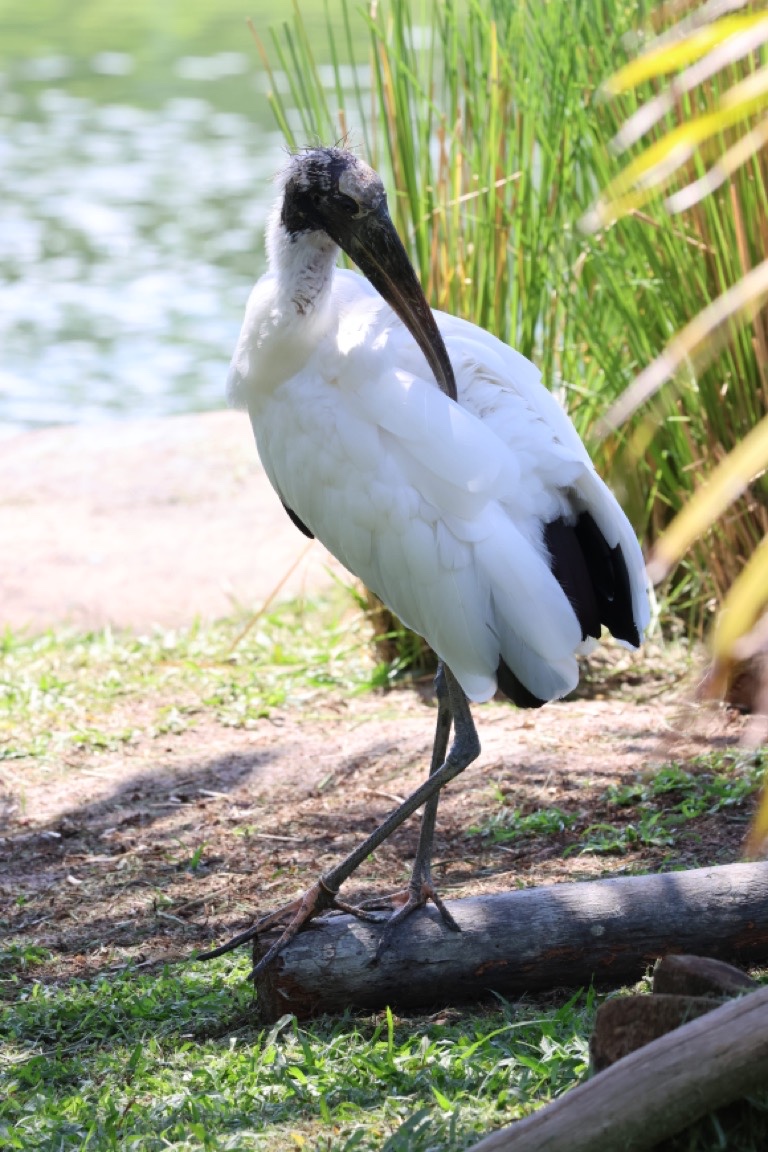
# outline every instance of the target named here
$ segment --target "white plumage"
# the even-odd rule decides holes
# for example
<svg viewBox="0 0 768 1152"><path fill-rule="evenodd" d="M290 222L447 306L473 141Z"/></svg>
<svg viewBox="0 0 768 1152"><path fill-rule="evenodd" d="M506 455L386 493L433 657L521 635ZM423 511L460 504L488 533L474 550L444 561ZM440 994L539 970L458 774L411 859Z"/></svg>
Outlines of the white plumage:
<svg viewBox="0 0 768 1152"><path fill-rule="evenodd" d="M296 526L316 537L434 649L441 661L437 677L438 715L430 777L361 845L299 898L208 955L218 955L285 919L289 925L258 966L266 965L306 921L328 906L346 907L336 898L340 885L408 815L427 803L407 903L389 922L390 927L431 897L449 927L458 928L431 885L430 854L439 789L476 758L480 746L466 700L487 701L499 687L520 706L535 706L568 693L578 684L578 655L594 644L603 624L630 647L639 644L650 617L643 558L626 516L595 470L572 424L528 360L477 326L430 310L386 209L386 194L376 173L348 151L327 147L293 155L282 177L281 195L267 229L268 270L252 293L228 378L229 398L249 411L262 464ZM365 274L334 269L340 246Z"/></svg>
<svg viewBox="0 0 768 1152"><path fill-rule="evenodd" d="M634 533L615 499L596 472L569 418L541 382L535 365L482 329L440 312L434 313L456 375L458 406L441 391L410 331L363 276L347 270L332 270L338 248L329 242L312 247L309 260L318 293L303 312L297 311L292 290L304 271L300 246L285 239L278 208L269 224L270 269L252 292L228 382L230 400L248 407L262 464L281 499L324 545L411 628L425 637L473 701L487 700L494 694L500 655L534 696L546 700L567 695L578 683L577 655L586 647L575 611L549 567L543 524L589 510L611 549L620 546L631 581L633 614L640 637L650 619L643 561Z"/></svg>

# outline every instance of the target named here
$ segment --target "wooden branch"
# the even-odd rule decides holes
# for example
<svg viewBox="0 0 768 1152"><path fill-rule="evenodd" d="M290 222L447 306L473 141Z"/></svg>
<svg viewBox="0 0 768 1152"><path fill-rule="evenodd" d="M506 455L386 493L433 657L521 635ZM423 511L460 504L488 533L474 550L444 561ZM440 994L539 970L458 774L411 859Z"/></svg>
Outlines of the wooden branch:
<svg viewBox="0 0 768 1152"><path fill-rule="evenodd" d="M616 1152L642 1152L686 1127L702 1116L764 1086L768 1077L768 987L728 1003L639 1049L528 1118L484 1138L468 1152Z"/></svg>
<svg viewBox="0 0 768 1152"><path fill-rule="evenodd" d="M659 955L685 951L746 964L768 960L768 863L760 862L646 876L619 877L592 882L570 883L448 902L448 907L463 930L459 934L447 930L433 907L417 912L396 931L388 949L375 961L381 929L345 915L318 921L299 935L256 982L258 1013L267 1021L290 1011L300 1018L347 1009L378 1009L388 1004L410 1009L475 1000L496 992L505 996L594 983L615 986L638 979ZM264 936L253 953L257 960L274 937Z"/></svg>

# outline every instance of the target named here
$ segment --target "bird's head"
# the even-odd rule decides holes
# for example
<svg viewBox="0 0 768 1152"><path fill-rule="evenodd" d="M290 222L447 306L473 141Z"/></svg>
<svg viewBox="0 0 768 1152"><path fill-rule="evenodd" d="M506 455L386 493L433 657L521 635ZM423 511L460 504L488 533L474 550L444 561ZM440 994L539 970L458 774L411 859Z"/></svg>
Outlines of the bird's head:
<svg viewBox="0 0 768 1152"><path fill-rule="evenodd" d="M352 152L336 147L306 149L293 154L282 176L283 195L280 213L280 223L288 240L297 242L311 233L323 233L346 253L405 324L424 354L441 389L452 399L456 399L455 379L446 348L409 258L390 217L384 185L376 172Z"/></svg>
<svg viewBox="0 0 768 1152"><path fill-rule="evenodd" d="M309 231L322 231L333 237L333 231L345 230L351 220L363 218L383 206L386 212L386 194L382 181L372 168L352 153L335 147L302 150L294 154L283 174L283 198L280 221L290 237Z"/></svg>

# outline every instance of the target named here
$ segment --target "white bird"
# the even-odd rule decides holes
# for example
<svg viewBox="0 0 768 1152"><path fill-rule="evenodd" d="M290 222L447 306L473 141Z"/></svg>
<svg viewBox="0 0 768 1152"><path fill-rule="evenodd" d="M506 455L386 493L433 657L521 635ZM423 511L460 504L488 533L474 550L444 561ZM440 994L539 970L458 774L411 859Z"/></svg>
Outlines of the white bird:
<svg viewBox="0 0 768 1152"><path fill-rule="evenodd" d="M580 678L577 657L595 643L604 624L626 646L639 646L650 615L644 563L634 532L615 498L597 474L575 429L530 361L476 325L430 309L389 215L383 181L362 159L340 148L313 148L294 153L281 176L281 194L267 228L268 270L253 289L228 379L229 398L250 413L260 460L291 519L306 535L313 535L438 654L438 718L430 776L360 847L298 898L207 955L219 955L280 922L288 926L258 966L265 966L309 919L329 907L349 908L338 899L339 886L392 831L426 801L422 832L407 900L390 925L432 897L450 927L457 928L431 885L430 852L439 789L478 756L480 747L467 701L488 701L498 688L520 707L534 707L572 692ZM341 247L364 275L334 267ZM446 757L451 724L455 738Z"/></svg>

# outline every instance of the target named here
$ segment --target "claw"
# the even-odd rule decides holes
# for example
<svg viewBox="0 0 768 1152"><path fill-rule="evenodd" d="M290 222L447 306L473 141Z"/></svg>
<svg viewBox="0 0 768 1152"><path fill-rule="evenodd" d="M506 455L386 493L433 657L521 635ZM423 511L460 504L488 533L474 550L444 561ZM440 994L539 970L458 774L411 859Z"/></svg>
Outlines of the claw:
<svg viewBox="0 0 768 1152"><path fill-rule="evenodd" d="M360 920L374 924L378 924L387 919L386 913L376 908L376 904L381 902L375 900L365 901L358 905L353 905L337 899L334 908L340 912L348 914Z"/></svg>
<svg viewBox="0 0 768 1152"><path fill-rule="evenodd" d="M321 877L302 896L259 919L247 929L220 946L197 955L194 959L203 961L219 957L254 939L278 925L287 921L285 929L251 971L251 978L261 973L304 927L312 920L329 910L352 915L359 919L376 924L381 923L381 916L363 907L353 906L339 899L336 893Z"/></svg>
<svg viewBox="0 0 768 1152"><path fill-rule="evenodd" d="M262 971L310 920L330 908L337 907L336 894L324 881L321 876L302 896L261 918L248 928L219 947L197 955L196 960L209 960L225 954L276 926L285 920L289 921L282 934L253 971Z"/></svg>
<svg viewBox="0 0 768 1152"><path fill-rule="evenodd" d="M394 895L404 897L404 902L389 919L380 939L372 965L377 965L381 956L390 946L395 929L415 911L423 907L431 900L437 908L446 927L452 931L461 932L460 927L429 879L410 884L408 888Z"/></svg>

